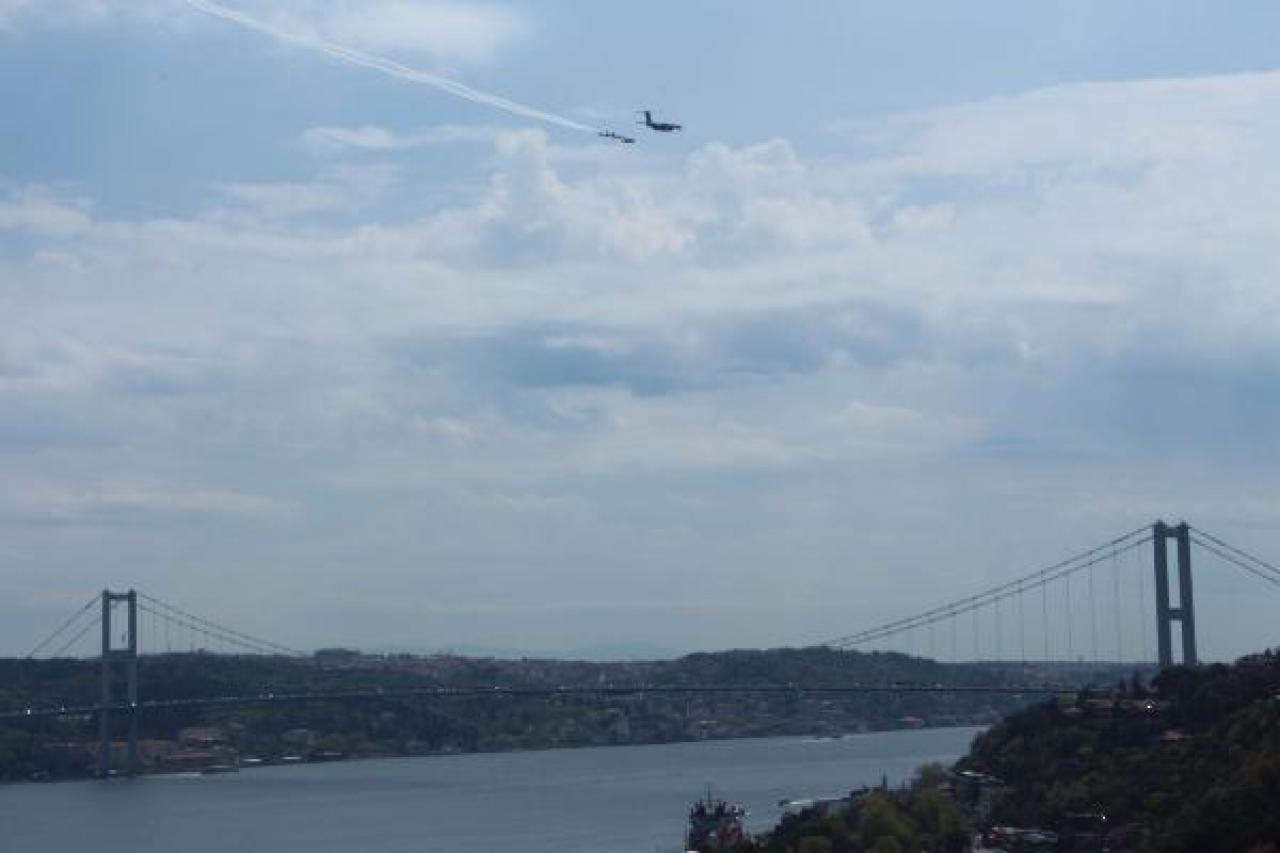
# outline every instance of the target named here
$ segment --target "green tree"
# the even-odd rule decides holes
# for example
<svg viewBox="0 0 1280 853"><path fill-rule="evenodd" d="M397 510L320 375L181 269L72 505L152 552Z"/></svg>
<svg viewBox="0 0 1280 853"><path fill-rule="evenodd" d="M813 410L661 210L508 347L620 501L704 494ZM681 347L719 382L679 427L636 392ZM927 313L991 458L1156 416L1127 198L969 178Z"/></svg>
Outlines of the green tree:
<svg viewBox="0 0 1280 853"><path fill-rule="evenodd" d="M822 836L807 836L800 841L797 847L797 853L831 853L834 844L830 838Z"/></svg>
<svg viewBox="0 0 1280 853"><path fill-rule="evenodd" d="M871 849L880 839L891 838L905 846L910 847L914 841L915 834L908 818L898 807L892 798L882 793L874 793L867 796L861 804L858 831L859 842L864 849Z"/></svg>
<svg viewBox="0 0 1280 853"><path fill-rule="evenodd" d="M903 849L903 845L897 838L890 836L882 836L876 840L875 844L870 849L870 853L902 853Z"/></svg>

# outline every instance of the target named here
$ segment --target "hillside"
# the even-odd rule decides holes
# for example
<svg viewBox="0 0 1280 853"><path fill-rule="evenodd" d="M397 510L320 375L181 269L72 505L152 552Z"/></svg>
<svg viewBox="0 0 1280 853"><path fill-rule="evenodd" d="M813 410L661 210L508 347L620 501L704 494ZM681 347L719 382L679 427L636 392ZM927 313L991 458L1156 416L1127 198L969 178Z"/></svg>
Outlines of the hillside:
<svg viewBox="0 0 1280 853"><path fill-rule="evenodd" d="M861 853L867 851L968 850L965 831L986 831L985 849L1029 851L1234 851L1262 853L1280 852L1280 657L1269 651L1228 665L1165 669L1147 685L1136 679L1105 693L1081 693L1074 701L1052 701L1016 712L981 735L950 774L938 768L927 768L912 786L899 790L860 791L834 807L787 818L770 836L745 849L784 853Z"/></svg>
<svg viewBox="0 0 1280 853"><path fill-rule="evenodd" d="M1135 685L1113 695L1085 697L1071 706L1046 705L1017 713L981 736L959 767L991 774L1007 784L993 807L992 821L1025 826L1059 826L1073 813L1105 813L1111 833L1126 850L1248 850L1264 842L1280 845L1280 658L1270 652L1227 665L1167 669L1154 679L1149 690Z"/></svg>
<svg viewBox="0 0 1280 853"><path fill-rule="evenodd" d="M532 698L458 697L445 700L390 699L356 703L317 702L285 706L188 708L144 714L140 722L144 760L156 767L188 753L181 742L184 729L215 729L218 746L229 754L274 759L287 755L336 757L541 748L796 734L828 735L901 726L990 723L1033 698L1006 694L869 693L838 696L738 692L714 695L658 694ZM575 661L478 659L453 656L372 656L332 649L307 659L178 654L145 658L139 663L143 700L367 689L390 690L438 686L589 687L620 685L924 683L989 684L1018 683L1041 674L1004 666L948 665L906 656L808 648L700 653L669 661L603 663ZM94 730L91 718L23 722L0 729L0 778L61 777L89 773ZM0 708L90 705L98 696L98 665L91 661L0 661ZM1079 678L1100 678L1099 674L1080 671Z"/></svg>

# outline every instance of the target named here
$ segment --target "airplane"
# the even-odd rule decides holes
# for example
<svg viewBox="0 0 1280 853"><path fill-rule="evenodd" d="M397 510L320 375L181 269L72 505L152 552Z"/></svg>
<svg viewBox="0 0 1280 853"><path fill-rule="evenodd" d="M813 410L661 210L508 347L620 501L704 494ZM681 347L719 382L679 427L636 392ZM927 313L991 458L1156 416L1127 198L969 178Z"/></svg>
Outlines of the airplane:
<svg viewBox="0 0 1280 853"><path fill-rule="evenodd" d="M598 132L598 136L603 138L615 140L623 144L634 144L636 140L632 137L625 136L608 130Z"/></svg>
<svg viewBox="0 0 1280 853"><path fill-rule="evenodd" d="M636 122L639 124L643 124L653 131L667 133L682 130L682 125L666 122L657 122L653 121L650 110L639 111L645 116L645 122Z"/></svg>

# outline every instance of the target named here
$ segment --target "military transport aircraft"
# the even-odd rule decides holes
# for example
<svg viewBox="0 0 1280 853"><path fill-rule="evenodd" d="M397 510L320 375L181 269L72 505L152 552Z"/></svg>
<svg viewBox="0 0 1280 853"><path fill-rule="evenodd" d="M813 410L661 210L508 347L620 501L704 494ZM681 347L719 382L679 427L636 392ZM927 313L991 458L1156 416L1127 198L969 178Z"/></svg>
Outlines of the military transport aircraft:
<svg viewBox="0 0 1280 853"><path fill-rule="evenodd" d="M645 119L642 123L650 129L656 132L662 132L667 133L682 130L682 125L666 122L655 122L652 118L650 110L639 111L644 115Z"/></svg>

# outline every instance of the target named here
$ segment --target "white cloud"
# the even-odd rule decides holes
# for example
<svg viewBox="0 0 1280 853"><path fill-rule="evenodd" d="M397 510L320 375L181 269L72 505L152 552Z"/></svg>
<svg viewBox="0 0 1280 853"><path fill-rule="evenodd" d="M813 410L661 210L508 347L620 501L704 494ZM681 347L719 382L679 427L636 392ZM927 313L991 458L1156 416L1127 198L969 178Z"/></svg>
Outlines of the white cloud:
<svg viewBox="0 0 1280 853"><path fill-rule="evenodd" d="M472 600L482 578L517 598L556 584L621 584L638 596L696 566L729 589L734 576L798 554L808 579L854 593L823 572L856 546L894 567L895 551L874 546L910 517L956 534L954 515L1017 532L1048 510L1065 527L1134 512L1182 501L1274 525L1274 473L1256 461L1273 455L1280 430L1280 251L1275 240L1280 74L1070 87L902 117L877 154L810 157L785 140L701 147L677 166L608 149L598 159L562 160L540 132L496 133L485 179L444 194L413 171L350 173L338 147L310 181L223 184L198 215L131 219L99 213L71 188L26 188L0 198L0 452L19 475L56 481L69 514L173 506L234 516L272 511L252 497L280 494L315 535L303 542L225 546L269 565L286 553L323 580L376 547L381 578L413 584L422 565L468 567L452 589L432 573L439 600ZM437 137L360 126L307 133L387 156ZM598 582L582 567L610 566Z"/></svg>
<svg viewBox="0 0 1280 853"><path fill-rule="evenodd" d="M86 200L60 197L58 193L43 187L29 187L13 193L9 198L0 201L0 231L6 230L19 231L38 236L53 237L65 237L81 231L89 225L89 206Z"/></svg>
<svg viewBox="0 0 1280 853"><path fill-rule="evenodd" d="M81 509L118 510L134 510L152 512L204 513L278 517L287 511L287 506L279 501L263 496L232 491L200 490L157 490L126 486L111 486L78 496L72 502Z"/></svg>
<svg viewBox="0 0 1280 853"><path fill-rule="evenodd" d="M1019 180L1019 175L1030 169L1049 179L1125 177L1149 167L1169 168L1185 162L1228 164L1239 156L1258 155L1258 139L1248 129L1276 130L1279 123L1272 110L1280 88L1275 72L1233 76L1064 85L1017 96L999 98L898 117L888 123L887 130L900 136L900 153L885 159L895 177L911 175L975 175L990 179ZM874 132L885 134L885 125Z"/></svg>
<svg viewBox="0 0 1280 853"><path fill-rule="evenodd" d="M243 0L227 5L292 31L370 51L429 58L442 63L484 64L493 62L504 50L532 36L531 22L516 9L500 4L454 2L447 0ZM16 30L26 26L55 27L82 27L138 23L180 30L216 24L178 0L0 0L0 30Z"/></svg>
<svg viewBox="0 0 1280 853"><path fill-rule="evenodd" d="M367 0L345 0L323 4L313 13L319 35L330 41L370 50L426 55L447 62L485 63L493 61L502 50L529 37L532 27L525 17L512 8L493 4L407 0L382 0L372 3Z"/></svg>
<svg viewBox="0 0 1280 853"><path fill-rule="evenodd" d="M47 20L61 19L64 23L79 25L102 22L109 15L113 4L108 0L0 0L0 28L14 28L24 21L38 16Z"/></svg>
<svg viewBox="0 0 1280 853"><path fill-rule="evenodd" d="M21 190L0 201L0 226L42 239L40 275L78 277L105 265L200 265L202 278L216 277L227 264L297 265L276 287L284 301L306 298L282 282L300 277L350 303L349 284L376 274L380 289L444 325L555 322L571 318L589 338L592 323L706 327L709 316L748 317L805 309L793 342L825 347L824 336L855 336L864 354L897 345L867 337L876 322L919 358L994 357L1051 362L1067 351L1110 358L1149 345L1160 321L1197 353L1238 352L1242 335L1265 350L1280 324L1273 281L1278 264L1267 233L1276 180L1267 167L1270 146L1280 135L1267 104L1280 98L1277 74L1221 80L1079 86L912 117L898 150L869 160L806 162L782 139L736 149L716 142L691 154L682 175L648 162L640 171L622 161L605 161L573 178L557 168L545 135L532 131L500 132L491 183L471 196L415 218L301 228L291 224L318 214L354 211L408 185L400 172L338 171L311 182L223 184L220 205L197 220L95 221L87 202L49 188ZM817 316L837 317L851 299L885 307L891 320L859 318L863 331L815 328ZM1168 270L1208 272L1222 286L1180 286L1191 315L1170 308ZM1068 130L1054 116L1065 111L1097 119L1081 130L1080 159L1068 162ZM405 140L382 128L356 128L346 141L386 150ZM381 312L372 301L360 308L374 324L403 328L404 312ZM298 322L314 322L330 309L298 305ZM991 126L1001 141L996 146L962 127ZM833 345L813 365L837 364L844 345ZM1138 128L1148 114L1155 131L1145 149ZM244 223L219 216L238 209L256 214ZM1129 313L1144 302L1166 307L1145 316ZM959 173L972 182L958 188L944 183ZM1045 161L1032 154L1060 150Z"/></svg>
<svg viewBox="0 0 1280 853"><path fill-rule="evenodd" d="M94 27L120 23L157 25L169 30L183 30L191 25L191 20L176 3L169 0L0 0L0 30L16 31L29 26L68 28Z"/></svg>
<svg viewBox="0 0 1280 853"><path fill-rule="evenodd" d="M499 168L486 195L471 212L472 223L482 223L490 238L479 246L486 254L522 258L532 254L548 259L566 255L584 258L620 258L636 262L662 255L678 255L690 247L695 237L693 226L703 213L699 204L660 199L651 180L620 177L567 182L555 171L545 133L538 131L505 131L497 137Z"/></svg>
<svg viewBox="0 0 1280 853"><path fill-rule="evenodd" d="M349 195L340 187L330 184L308 184L304 183L284 184L233 184L220 185L219 189L228 200L234 204L243 206L273 219L290 219L315 213L331 212L345 208L350 200Z"/></svg>
<svg viewBox="0 0 1280 853"><path fill-rule="evenodd" d="M977 417L964 417L894 405L886 405L860 400L856 400L832 416L829 422L851 442L884 454L896 450L917 451L923 449L931 451L953 448L981 436L984 425Z"/></svg>
<svg viewBox="0 0 1280 853"><path fill-rule="evenodd" d="M1038 305L1115 312L1168 291L1168 269L1214 270L1227 291L1192 287L1183 297L1204 302L1189 333L1202 346L1211 334L1234 346L1242 324L1259 340L1273 332L1275 254L1267 237L1277 180L1266 167L1270 144L1280 135L1268 104L1280 97L1275 75L1202 82L1090 85L940 111L934 117L915 116L898 152L864 161L805 162L782 140L736 149L717 143L692 154L681 176L649 163L639 172L622 161L605 161L573 178L557 168L545 136L533 131L500 132L490 186L426 215L398 221L389 217L319 233L290 227L291 219L353 207L408 189L403 173L333 175L310 182L223 184L221 204L257 211L280 224L266 229L201 220L93 221L88 203L48 188L22 190L0 202L0 226L50 240L75 234L82 242L58 248L68 260L90 263L181 251L209 253L210 275L231 255L273 263L322 259L330 278L346 280L375 264L387 271L386 287L402 292L423 272L441 280L493 275L498 293L550 295L553 279L560 297L541 303L534 316L628 323L649 318L777 310L863 299L910 308L923 319L945 315L955 337L1010 339L1016 352L1045 353L1065 336L1115 352L1124 326L1070 326L1068 314L1040 315ZM509 301L460 297L431 309L441 319L507 322ZM326 129L349 143L388 151L411 140L380 128ZM1099 117L1092 127L1080 121L1081 158L1063 166L1072 145L1059 121L1037 120L1063 112ZM994 128L999 154L977 134L959 130L972 124ZM1141 148L1138 126L1151 113L1151 145ZM502 270L515 260L523 267L519 286ZM1063 152L1042 162L1031 154L1057 146ZM457 129L422 132L423 139L453 137ZM959 173L973 182L959 187L944 183ZM383 189L359 195L373 181Z"/></svg>
<svg viewBox="0 0 1280 853"><path fill-rule="evenodd" d="M156 488L122 483L90 484L70 484L36 480L29 480L20 484L22 489L9 488L0 493L0 515L11 514L71 522L101 523L113 516L138 513L226 515L278 520L292 514L292 508L288 503L264 496L236 491Z"/></svg>
<svg viewBox="0 0 1280 853"><path fill-rule="evenodd" d="M367 125L355 127L327 126L310 128L301 135L299 141L307 149L318 154L338 153L346 149L354 149L379 152L394 151L440 144L467 142L492 142L500 131L493 127L449 125L422 129L406 133L398 133L385 127Z"/></svg>
<svg viewBox="0 0 1280 853"><path fill-rule="evenodd" d="M736 194L783 190L793 187L804 179L805 170L789 143L783 139L774 139L767 142L735 149L723 143L713 142L690 156L686 169L690 183L702 189Z"/></svg>

